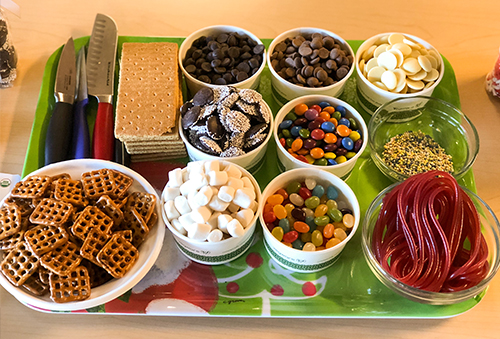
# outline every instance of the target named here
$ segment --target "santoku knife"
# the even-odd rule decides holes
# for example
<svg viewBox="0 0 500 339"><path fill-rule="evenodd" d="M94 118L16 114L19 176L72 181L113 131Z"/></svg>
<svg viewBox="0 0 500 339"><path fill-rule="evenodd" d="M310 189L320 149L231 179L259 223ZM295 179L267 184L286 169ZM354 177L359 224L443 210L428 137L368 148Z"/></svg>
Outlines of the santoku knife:
<svg viewBox="0 0 500 339"><path fill-rule="evenodd" d="M113 101L114 81L115 63L117 47L117 28L113 19L103 14L97 14L89 44L87 59L87 70L88 94L94 96L98 99L98 109L93 134L92 157L98 159L113 160L114 156L114 128Z"/></svg>

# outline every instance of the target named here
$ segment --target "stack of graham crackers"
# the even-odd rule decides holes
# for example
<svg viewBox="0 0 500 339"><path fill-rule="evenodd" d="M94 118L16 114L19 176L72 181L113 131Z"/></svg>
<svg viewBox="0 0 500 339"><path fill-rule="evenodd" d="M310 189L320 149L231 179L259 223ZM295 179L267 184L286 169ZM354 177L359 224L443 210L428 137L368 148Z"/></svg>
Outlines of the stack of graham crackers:
<svg viewBox="0 0 500 339"><path fill-rule="evenodd" d="M120 77L116 107L115 130L115 137L124 143L127 151L131 156L131 161L151 161L182 157L186 156L186 148L179 135L177 125L179 109L183 102L177 56L178 46L174 43L162 42L164 43L123 43L120 65Z"/></svg>

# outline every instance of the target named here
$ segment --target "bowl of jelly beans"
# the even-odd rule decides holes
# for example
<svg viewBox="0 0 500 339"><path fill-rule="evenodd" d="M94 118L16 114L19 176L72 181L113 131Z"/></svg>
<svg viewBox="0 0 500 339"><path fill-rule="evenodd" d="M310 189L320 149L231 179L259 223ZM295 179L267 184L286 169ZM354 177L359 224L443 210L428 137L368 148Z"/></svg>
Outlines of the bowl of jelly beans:
<svg viewBox="0 0 500 339"><path fill-rule="evenodd" d="M282 170L288 170L296 168L313 168L325 170L341 178L346 178L353 168L357 160L366 147L367 127L361 115L349 104L339 99L327 96L311 95L294 99L282 107L276 116L274 130L274 137L277 144L278 159Z"/></svg>
<svg viewBox="0 0 500 339"><path fill-rule="evenodd" d="M262 201L258 213L260 222L263 229L265 247L271 257L279 264L288 269L299 272L315 272L329 267L335 263L344 248L356 232L360 218L360 210L358 201L353 191L343 180L329 172L315 169L294 169L280 174L269 183L262 194Z"/></svg>

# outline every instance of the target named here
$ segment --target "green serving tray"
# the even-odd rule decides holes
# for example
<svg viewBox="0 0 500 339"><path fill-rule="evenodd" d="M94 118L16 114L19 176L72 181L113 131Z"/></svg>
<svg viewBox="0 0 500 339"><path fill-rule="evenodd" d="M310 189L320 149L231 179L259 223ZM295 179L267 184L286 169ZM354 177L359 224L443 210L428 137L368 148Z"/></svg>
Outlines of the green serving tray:
<svg viewBox="0 0 500 339"><path fill-rule="evenodd" d="M434 306L413 302L398 295L379 282L366 264L361 247L361 233L360 229L347 245L340 258L333 266L317 273L294 273L282 268L271 259L264 247L261 230L259 225L254 244L244 255L231 263L219 266L207 266L191 262L179 253L170 234L166 236L164 247L155 265L138 286L111 302L82 312L95 313L132 314L234 316L279 317L384 317L407 318L439 318L455 316L469 310L480 302L485 292L462 303L446 306ZM45 135L48 123L55 101L53 91L57 66L62 47L52 54L47 62L23 171L23 177L43 165ZM359 159L355 168L346 181L356 194L363 216L375 195L392 183L374 166L367 148ZM154 164L135 163L130 166L144 175L160 192L168 174L160 170L185 164L188 158ZM445 72L442 80L432 95L460 107L457 85L454 72L449 62L445 58ZM262 167L254 174L262 189L279 173L275 143L271 141ZM269 68L265 66L259 90L275 115L281 106L273 100ZM370 117L356 101L356 83L351 77L341 98L356 108L368 123ZM118 60L123 42L182 42L184 38L144 37L119 37ZM460 180L460 184L475 191L474 175L470 171ZM90 101L88 116L89 125L92 131L97 105L94 99ZM77 50L88 43L88 37L75 39L75 46ZM355 52L363 41L348 41ZM151 171L151 166L158 166L157 174ZM267 48L272 40L263 39Z"/></svg>

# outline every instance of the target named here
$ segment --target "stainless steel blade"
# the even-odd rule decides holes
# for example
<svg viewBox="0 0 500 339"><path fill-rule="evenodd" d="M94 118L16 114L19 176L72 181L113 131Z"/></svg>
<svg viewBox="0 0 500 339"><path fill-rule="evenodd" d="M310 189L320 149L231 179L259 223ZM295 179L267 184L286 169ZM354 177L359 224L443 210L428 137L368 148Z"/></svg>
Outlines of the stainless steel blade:
<svg viewBox="0 0 500 339"><path fill-rule="evenodd" d="M76 84L77 92L76 101L82 101L88 98L87 87L87 77L86 66L85 47L82 47L78 53L77 62L77 71Z"/></svg>
<svg viewBox="0 0 500 339"><path fill-rule="evenodd" d="M117 29L116 24L113 19L103 14L97 14L94 24L91 38L89 44L87 59L87 72L88 94L98 97L99 102L112 103L112 98L114 87L114 74L117 44Z"/></svg>
<svg viewBox="0 0 500 339"><path fill-rule="evenodd" d="M72 104L74 103L76 87L76 60L75 56L74 43L72 38L69 38L62 51L57 70L54 92L57 102L62 102Z"/></svg>

